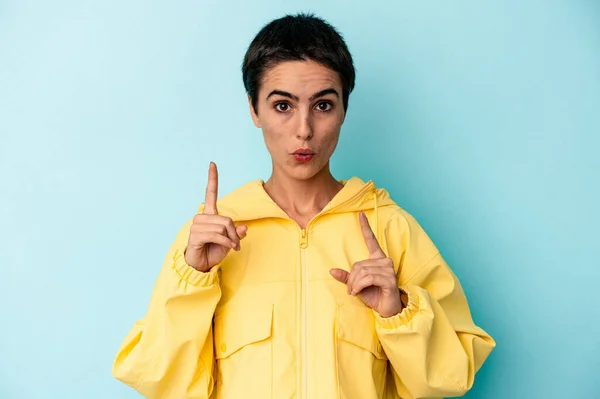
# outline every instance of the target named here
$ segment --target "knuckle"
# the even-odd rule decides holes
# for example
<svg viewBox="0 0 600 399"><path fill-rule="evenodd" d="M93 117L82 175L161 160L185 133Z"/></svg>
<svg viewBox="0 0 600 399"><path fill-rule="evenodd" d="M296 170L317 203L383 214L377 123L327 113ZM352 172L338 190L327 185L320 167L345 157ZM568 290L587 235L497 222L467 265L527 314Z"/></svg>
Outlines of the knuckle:
<svg viewBox="0 0 600 399"><path fill-rule="evenodd" d="M218 233L214 232L210 232L208 233L207 234L207 238L214 242L218 237Z"/></svg>

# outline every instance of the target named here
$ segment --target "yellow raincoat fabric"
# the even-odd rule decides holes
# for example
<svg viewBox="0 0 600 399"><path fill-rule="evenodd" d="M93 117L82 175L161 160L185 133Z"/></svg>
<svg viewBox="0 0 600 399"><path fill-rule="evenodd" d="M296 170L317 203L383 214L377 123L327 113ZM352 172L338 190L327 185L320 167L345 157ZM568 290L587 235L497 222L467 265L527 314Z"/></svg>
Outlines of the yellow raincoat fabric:
<svg viewBox="0 0 600 399"><path fill-rule="evenodd" d="M186 264L184 257L192 219L183 225L167 253L153 291L146 315L135 323L119 349L113 365L113 375L148 398L174 399L187 398L235 399L248 398L305 399L436 398L461 396L471 388L476 374L496 344L489 334L474 324L465 295L458 280L428 236L414 218L392 200L386 190L353 176L329 203L303 230L279 208L264 190L261 180L245 184L217 202L218 212L248 226L247 237L242 240L241 251L231 251L220 264L203 274ZM329 274L331 267L350 271L353 263L367 259L369 255L359 224L358 211L365 212L383 250L394 263L399 287L408 294L408 304L400 314L385 319L358 298L347 294L346 287Z"/></svg>

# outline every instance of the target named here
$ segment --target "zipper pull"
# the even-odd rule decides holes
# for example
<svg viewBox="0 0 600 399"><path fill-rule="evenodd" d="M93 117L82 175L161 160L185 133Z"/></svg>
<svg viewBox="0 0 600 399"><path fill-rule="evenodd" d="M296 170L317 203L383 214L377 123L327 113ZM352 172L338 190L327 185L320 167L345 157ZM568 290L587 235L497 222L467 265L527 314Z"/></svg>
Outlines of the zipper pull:
<svg viewBox="0 0 600 399"><path fill-rule="evenodd" d="M300 247L303 249L307 248L308 244L308 238L306 229L302 229L301 232L301 233Z"/></svg>

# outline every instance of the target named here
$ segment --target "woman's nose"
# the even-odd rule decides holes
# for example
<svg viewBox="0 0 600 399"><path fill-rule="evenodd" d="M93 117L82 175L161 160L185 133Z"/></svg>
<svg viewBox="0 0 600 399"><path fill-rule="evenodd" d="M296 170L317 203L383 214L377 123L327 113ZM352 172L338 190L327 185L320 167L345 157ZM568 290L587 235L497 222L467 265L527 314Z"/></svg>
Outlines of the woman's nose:
<svg viewBox="0 0 600 399"><path fill-rule="evenodd" d="M305 141L310 139L313 135L312 121L309 116L302 116L299 125L298 125L296 137L300 140Z"/></svg>

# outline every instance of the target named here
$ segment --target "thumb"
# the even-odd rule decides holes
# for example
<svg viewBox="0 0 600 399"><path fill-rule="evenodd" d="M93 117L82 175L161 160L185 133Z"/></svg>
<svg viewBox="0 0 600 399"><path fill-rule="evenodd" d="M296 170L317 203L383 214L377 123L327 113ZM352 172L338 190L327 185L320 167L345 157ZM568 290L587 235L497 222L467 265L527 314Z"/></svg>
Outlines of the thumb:
<svg viewBox="0 0 600 399"><path fill-rule="evenodd" d="M244 225L237 225L236 228L236 232L241 239L245 238L246 235L248 230L248 227Z"/></svg>
<svg viewBox="0 0 600 399"><path fill-rule="evenodd" d="M339 269L335 268L330 270L330 274L338 281L345 284L347 283L349 277L349 273L343 269Z"/></svg>

